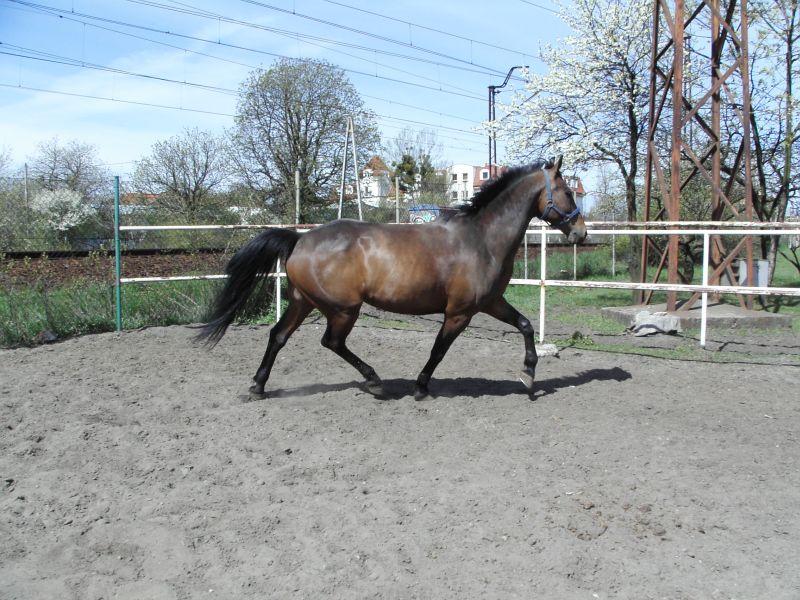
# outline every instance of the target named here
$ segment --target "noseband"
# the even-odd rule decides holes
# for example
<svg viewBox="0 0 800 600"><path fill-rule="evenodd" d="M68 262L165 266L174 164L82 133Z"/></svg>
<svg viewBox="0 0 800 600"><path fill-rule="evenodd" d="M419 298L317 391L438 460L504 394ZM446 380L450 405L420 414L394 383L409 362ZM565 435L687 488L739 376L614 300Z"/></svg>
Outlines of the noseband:
<svg viewBox="0 0 800 600"><path fill-rule="evenodd" d="M571 221L574 218L580 215L580 210L577 206L574 210L568 213L565 212L556 206L553 199L552 189L548 174L547 174L544 165L541 169L544 175L545 185L546 189L547 201L545 208L541 214L540 219L545 221L548 214L553 211L562 218L560 222L549 223L553 226L557 227L565 225Z"/></svg>

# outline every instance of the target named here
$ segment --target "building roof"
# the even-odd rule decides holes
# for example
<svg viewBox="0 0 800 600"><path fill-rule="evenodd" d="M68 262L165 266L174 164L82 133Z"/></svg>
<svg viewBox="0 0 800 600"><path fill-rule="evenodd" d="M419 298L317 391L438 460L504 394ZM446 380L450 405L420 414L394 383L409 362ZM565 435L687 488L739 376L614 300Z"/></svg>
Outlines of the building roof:
<svg viewBox="0 0 800 600"><path fill-rule="evenodd" d="M382 171L389 172L389 168L385 163L379 156L375 155L365 165L364 169L370 169L373 171Z"/></svg>

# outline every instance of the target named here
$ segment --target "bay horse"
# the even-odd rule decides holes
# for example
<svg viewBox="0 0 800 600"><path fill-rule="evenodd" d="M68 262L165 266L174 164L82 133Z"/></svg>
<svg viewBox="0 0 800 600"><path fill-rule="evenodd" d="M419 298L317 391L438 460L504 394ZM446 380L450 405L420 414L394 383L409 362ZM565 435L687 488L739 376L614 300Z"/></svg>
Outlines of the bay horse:
<svg viewBox="0 0 800 600"><path fill-rule="evenodd" d="M515 256L531 219L536 216L562 231L571 243L582 243L587 235L584 220L575 204L573 193L560 174L561 157L552 162L544 161L512 169L484 185L469 205L447 220L421 224L376 224L340 219L301 234L292 230L272 228L265 230L235 253L225 269L228 277L213 306L211 317L198 336L212 345L218 342L230 324L245 311L249 296L282 258L288 282L288 308L270 332L267 348L250 389L250 398L265 399L265 387L278 352L315 307L325 316L328 325L320 342L357 369L366 381L366 389L378 398L384 396L383 384L373 368L347 348L346 341L365 302L382 310L415 315L443 313L444 319L429 358L416 381L415 400L429 398L428 384L434 371L453 342L477 312L483 312L520 330L526 347L521 381L529 391L533 389L537 360L533 326L502 297L512 275Z"/></svg>

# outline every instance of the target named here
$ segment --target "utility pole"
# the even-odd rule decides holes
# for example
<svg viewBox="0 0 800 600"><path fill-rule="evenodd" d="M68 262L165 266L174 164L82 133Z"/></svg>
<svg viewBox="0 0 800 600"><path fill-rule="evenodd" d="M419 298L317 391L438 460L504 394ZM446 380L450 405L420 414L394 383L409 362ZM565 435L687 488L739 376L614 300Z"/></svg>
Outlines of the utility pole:
<svg viewBox="0 0 800 600"><path fill-rule="evenodd" d="M399 224L399 206L400 190L399 186L400 180L399 176L395 176L395 192L396 190L395 199L395 222Z"/></svg>
<svg viewBox="0 0 800 600"><path fill-rule="evenodd" d="M488 162L490 178L495 176L493 165L497 162L496 133L494 129L494 125L496 117L496 102L495 98L499 91L506 86L514 70L529 67L526 65L524 66L513 66L508 72L502 84L497 86L493 85L488 86L488 95L489 105L488 118L491 128L489 135L489 158Z"/></svg>
<svg viewBox="0 0 800 600"><path fill-rule="evenodd" d="M343 203L345 184L345 176L347 168L348 160L347 148L350 134L350 120L348 117L344 140L343 151L343 159L339 194L338 215L338 219L342 218Z"/></svg>
<svg viewBox="0 0 800 600"><path fill-rule="evenodd" d="M350 115L347 119L347 124L344 141L343 152L343 161L340 187L338 211L338 219L342 218L343 205L345 182L345 178L348 162L348 145L352 140L352 153L355 175L355 184L358 207L358 212L359 220L363 220L362 206L360 190L360 186L357 157L357 148L354 129L354 122Z"/></svg>

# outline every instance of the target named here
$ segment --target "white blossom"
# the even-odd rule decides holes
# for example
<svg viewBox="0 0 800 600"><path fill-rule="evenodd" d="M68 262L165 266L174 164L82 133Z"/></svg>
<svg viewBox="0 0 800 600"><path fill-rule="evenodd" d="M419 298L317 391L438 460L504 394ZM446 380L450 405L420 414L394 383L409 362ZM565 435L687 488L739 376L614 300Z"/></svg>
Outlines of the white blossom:
<svg viewBox="0 0 800 600"><path fill-rule="evenodd" d="M41 216L49 228L62 232L78 225L88 217L92 211L91 206L83 200L78 192L67 189L58 189L56 190L43 190L34 196L31 203L31 208Z"/></svg>

